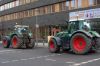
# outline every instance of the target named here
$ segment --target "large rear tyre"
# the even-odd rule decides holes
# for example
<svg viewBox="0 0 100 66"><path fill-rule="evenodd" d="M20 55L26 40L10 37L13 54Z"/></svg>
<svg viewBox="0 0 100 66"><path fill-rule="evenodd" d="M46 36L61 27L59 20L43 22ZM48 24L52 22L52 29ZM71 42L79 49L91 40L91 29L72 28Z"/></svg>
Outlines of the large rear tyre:
<svg viewBox="0 0 100 66"><path fill-rule="evenodd" d="M9 48L10 44L10 38L8 36L4 36L6 37L3 37L2 42L4 48Z"/></svg>
<svg viewBox="0 0 100 66"><path fill-rule="evenodd" d="M57 45L57 41L53 38L51 38L49 42L49 51L52 53L58 53L60 51L60 47Z"/></svg>
<svg viewBox="0 0 100 66"><path fill-rule="evenodd" d="M12 46L12 48L16 49L21 48L22 42L22 40L16 35L14 35L11 40Z"/></svg>
<svg viewBox="0 0 100 66"><path fill-rule="evenodd" d="M72 37L70 43L71 50L76 54L85 54L89 52L91 48L91 39L89 38L85 35L81 33L78 33L73 36Z"/></svg>

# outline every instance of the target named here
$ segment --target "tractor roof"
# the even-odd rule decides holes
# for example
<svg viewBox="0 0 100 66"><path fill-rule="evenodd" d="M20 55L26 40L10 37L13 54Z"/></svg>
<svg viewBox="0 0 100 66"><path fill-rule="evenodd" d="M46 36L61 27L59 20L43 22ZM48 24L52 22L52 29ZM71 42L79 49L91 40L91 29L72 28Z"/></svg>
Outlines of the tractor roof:
<svg viewBox="0 0 100 66"><path fill-rule="evenodd" d="M30 26L22 25L16 25L13 27L17 28L21 28L28 27Z"/></svg>

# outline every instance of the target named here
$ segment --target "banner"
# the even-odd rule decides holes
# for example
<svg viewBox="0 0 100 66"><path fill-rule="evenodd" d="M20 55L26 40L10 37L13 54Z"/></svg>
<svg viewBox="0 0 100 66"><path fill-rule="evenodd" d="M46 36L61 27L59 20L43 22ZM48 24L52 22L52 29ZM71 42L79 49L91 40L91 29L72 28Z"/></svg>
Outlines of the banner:
<svg viewBox="0 0 100 66"><path fill-rule="evenodd" d="M73 21L82 20L89 19L100 18L100 8L98 8L96 9L84 10L83 11L71 12L69 14L69 21Z"/></svg>

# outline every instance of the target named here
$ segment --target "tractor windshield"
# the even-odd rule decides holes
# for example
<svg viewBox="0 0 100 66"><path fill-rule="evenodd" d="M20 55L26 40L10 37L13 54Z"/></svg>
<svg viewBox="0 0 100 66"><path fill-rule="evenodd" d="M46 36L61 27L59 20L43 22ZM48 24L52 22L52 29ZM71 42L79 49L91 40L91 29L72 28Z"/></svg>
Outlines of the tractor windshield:
<svg viewBox="0 0 100 66"><path fill-rule="evenodd" d="M24 25L16 25L15 28L15 32L19 33L20 34L30 32L29 27Z"/></svg>
<svg viewBox="0 0 100 66"><path fill-rule="evenodd" d="M90 22L82 21L72 21L68 23L68 32L73 33L74 31L81 30L90 31L91 29L91 23Z"/></svg>
<svg viewBox="0 0 100 66"><path fill-rule="evenodd" d="M82 29L87 31L91 30L91 26L89 22L83 22Z"/></svg>

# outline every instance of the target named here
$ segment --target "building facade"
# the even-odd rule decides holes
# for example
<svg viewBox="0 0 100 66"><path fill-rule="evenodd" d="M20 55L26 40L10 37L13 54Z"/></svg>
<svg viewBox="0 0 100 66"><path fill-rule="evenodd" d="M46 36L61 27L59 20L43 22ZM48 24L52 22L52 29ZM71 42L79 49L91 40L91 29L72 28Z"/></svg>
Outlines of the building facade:
<svg viewBox="0 0 100 66"><path fill-rule="evenodd" d="M5 35L9 33L13 30L13 28L16 24L23 25L29 25L31 31L32 31L34 39L35 38L37 33L37 37L41 39L41 38L46 40L47 36L51 35L55 35L57 32L65 30L67 27L66 21L69 21L70 19L69 15L70 13L82 11L87 10L93 9L100 8L99 3L100 5L100 1L98 0L0 0L0 31L1 35ZM100 29L96 26L99 26L100 24L99 22L100 20L99 18L91 18L93 19L88 19L88 20L93 22L94 26L97 31L100 31Z"/></svg>

